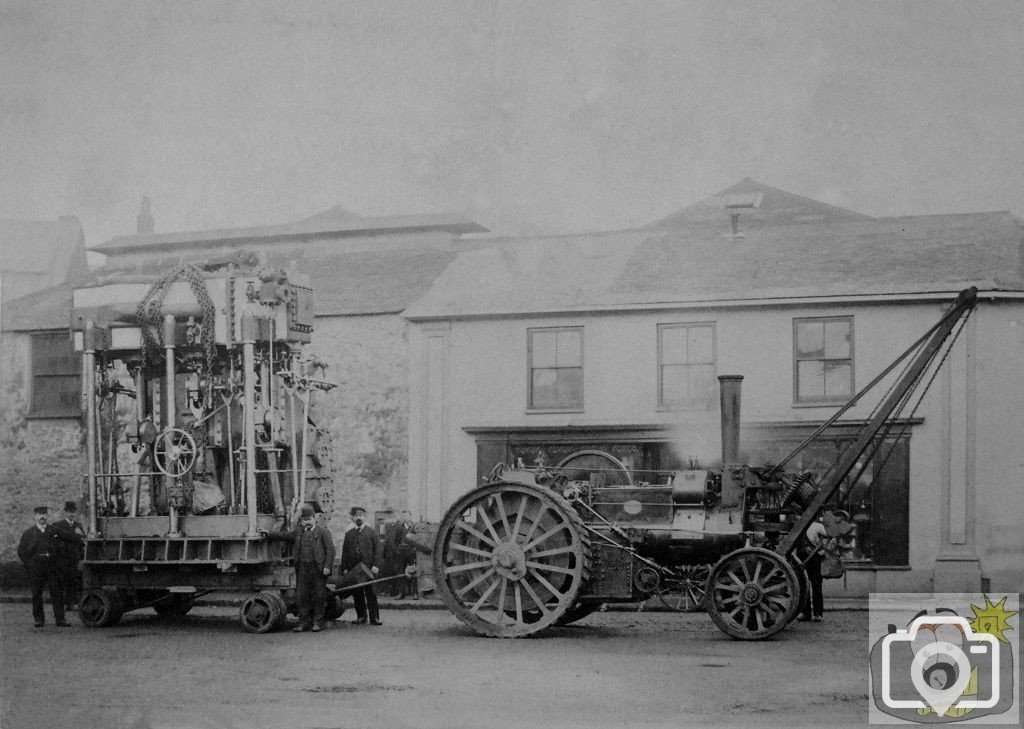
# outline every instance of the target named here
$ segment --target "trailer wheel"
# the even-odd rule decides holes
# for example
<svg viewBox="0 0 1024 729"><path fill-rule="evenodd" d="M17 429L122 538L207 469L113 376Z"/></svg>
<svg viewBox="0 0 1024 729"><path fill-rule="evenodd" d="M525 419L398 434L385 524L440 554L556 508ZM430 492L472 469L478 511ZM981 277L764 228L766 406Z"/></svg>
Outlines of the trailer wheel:
<svg viewBox="0 0 1024 729"><path fill-rule="evenodd" d="M339 619L343 614L345 609L344 602L341 596L336 594L328 594L326 598L325 615L326 620L333 621Z"/></svg>
<svg viewBox="0 0 1024 729"><path fill-rule="evenodd" d="M723 557L711 571L705 606L714 623L725 633L736 639L757 640L772 636L787 625L799 609L801 593L798 578L793 568L784 557L765 549L748 547L739 549Z"/></svg>
<svg viewBox="0 0 1024 729"><path fill-rule="evenodd" d="M434 547L434 573L436 589L444 604L462 621L483 635L509 638L530 635L559 622L576 604L590 573L590 543L580 518L569 503L550 489L520 483L501 482L484 485L453 503L438 528Z"/></svg>
<svg viewBox="0 0 1024 729"><path fill-rule="evenodd" d="M244 600L240 610L240 620L243 630L250 633L262 634L281 626L286 616L286 609L284 601L279 593L271 591L262 591Z"/></svg>
<svg viewBox="0 0 1024 729"><path fill-rule="evenodd" d="M88 589L82 596L79 603L79 618L84 626L88 628L108 627L116 624L122 617L124 610L124 605L121 597L117 591L111 588Z"/></svg>

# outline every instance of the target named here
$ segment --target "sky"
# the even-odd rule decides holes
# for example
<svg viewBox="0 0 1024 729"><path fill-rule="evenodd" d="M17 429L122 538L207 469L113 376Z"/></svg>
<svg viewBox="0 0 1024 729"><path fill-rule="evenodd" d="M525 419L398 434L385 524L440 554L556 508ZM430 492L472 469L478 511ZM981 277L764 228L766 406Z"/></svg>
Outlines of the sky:
<svg viewBox="0 0 1024 729"><path fill-rule="evenodd" d="M0 0L0 218L47 219L70 214L82 220L87 246L133 232L142 196L150 196L157 233L292 222L336 205L365 216L449 212L462 214L499 233L557 233L620 229L651 222L746 178L877 217L1008 210L1024 218L1024 0L885 2L683 1L391 2L64 2Z"/></svg>

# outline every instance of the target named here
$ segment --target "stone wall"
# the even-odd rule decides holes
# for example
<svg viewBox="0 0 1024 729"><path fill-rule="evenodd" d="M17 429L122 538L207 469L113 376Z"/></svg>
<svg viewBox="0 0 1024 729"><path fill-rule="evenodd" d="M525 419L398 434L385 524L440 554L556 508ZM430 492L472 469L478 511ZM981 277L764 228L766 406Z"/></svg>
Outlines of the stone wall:
<svg viewBox="0 0 1024 729"><path fill-rule="evenodd" d="M32 524L32 507L44 504L57 513L66 500L79 500L83 491L83 433L80 419L28 419L30 334L5 332L0 337L0 563L16 560L16 548L21 532Z"/></svg>

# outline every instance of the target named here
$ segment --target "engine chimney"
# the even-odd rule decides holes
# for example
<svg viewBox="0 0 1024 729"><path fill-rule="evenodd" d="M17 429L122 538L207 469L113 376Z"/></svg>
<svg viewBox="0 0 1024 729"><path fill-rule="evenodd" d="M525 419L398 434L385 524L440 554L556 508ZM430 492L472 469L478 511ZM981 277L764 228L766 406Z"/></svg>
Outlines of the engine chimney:
<svg viewBox="0 0 1024 729"><path fill-rule="evenodd" d="M722 481L721 506L729 508L738 506L741 499L741 484L734 471L739 472L739 442L741 391L742 375L723 375L718 377L720 384L721 433L722 449Z"/></svg>
<svg viewBox="0 0 1024 729"><path fill-rule="evenodd" d="M737 465L739 461L739 437L741 402L741 384L743 379L743 375L723 375L718 377L720 385L721 432L722 450L722 462L723 468L732 465Z"/></svg>

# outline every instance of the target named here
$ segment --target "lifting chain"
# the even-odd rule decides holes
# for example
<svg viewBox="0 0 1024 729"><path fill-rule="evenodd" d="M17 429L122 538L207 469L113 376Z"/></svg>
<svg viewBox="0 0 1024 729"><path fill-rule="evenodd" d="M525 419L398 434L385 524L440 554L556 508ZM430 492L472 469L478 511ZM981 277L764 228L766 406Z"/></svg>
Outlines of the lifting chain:
<svg viewBox="0 0 1024 729"><path fill-rule="evenodd" d="M212 401L212 378L214 354L214 326L216 308L208 292L202 269L194 264L182 264L166 272L152 285L137 307L137 316L143 336L142 349L142 363L144 368L148 362L158 362L163 353L162 328L162 304L173 283L179 280L186 280L202 309L201 336L204 353L204 370L203 375L206 385L205 402L208 406Z"/></svg>

